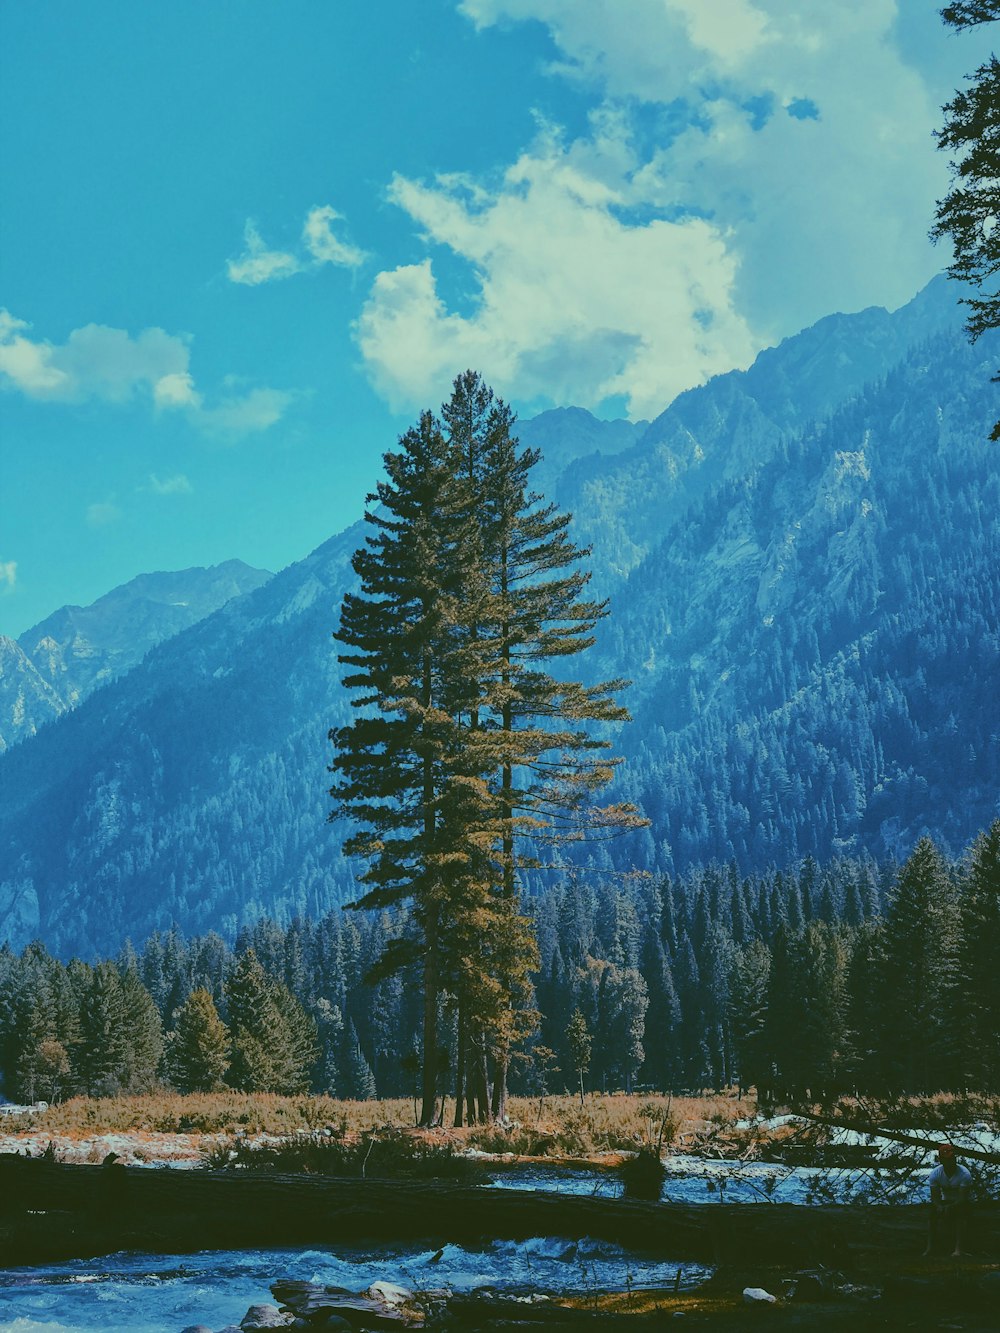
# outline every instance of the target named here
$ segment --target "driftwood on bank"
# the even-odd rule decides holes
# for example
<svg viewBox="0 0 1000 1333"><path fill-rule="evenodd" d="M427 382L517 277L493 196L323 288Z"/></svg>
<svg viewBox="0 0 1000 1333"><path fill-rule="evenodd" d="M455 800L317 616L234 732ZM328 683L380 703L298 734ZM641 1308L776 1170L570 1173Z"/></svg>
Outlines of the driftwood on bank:
<svg viewBox="0 0 1000 1333"><path fill-rule="evenodd" d="M447 1242L469 1244L488 1239L524 1239L539 1235L599 1239L678 1260L717 1263L755 1261L844 1264L852 1250L912 1251L921 1247L927 1214L919 1206L801 1206L778 1204L668 1204L422 1183L234 1172L67 1165L0 1154L0 1251L8 1264L27 1264L49 1259L91 1256L123 1248L164 1253L184 1253L202 1249L256 1248L424 1240L435 1249ZM979 1250L1000 1253L1000 1208L992 1204L978 1207L971 1225Z"/></svg>

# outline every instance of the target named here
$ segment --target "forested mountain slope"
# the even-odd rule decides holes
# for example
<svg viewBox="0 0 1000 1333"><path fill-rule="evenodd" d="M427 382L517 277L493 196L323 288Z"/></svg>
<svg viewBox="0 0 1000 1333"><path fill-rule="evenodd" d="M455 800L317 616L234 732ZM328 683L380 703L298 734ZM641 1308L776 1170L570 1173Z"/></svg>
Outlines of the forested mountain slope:
<svg viewBox="0 0 1000 1333"><path fill-rule="evenodd" d="M1000 454L985 442L996 411L988 381L996 344L966 345L950 291L937 282L901 312L836 316L760 357L754 367L684 394L632 445L621 423L583 421L579 449L551 489L576 512L576 537L594 545L594 588L613 593L613 609L590 670L632 676L635 724L623 730L621 786L654 820L651 829L613 844L608 862L671 870L731 855L748 868L851 849L895 856L926 828L956 850L994 815L1000 786L1000 642ZM359 524L259 588L153 650L138 667L0 761L0 934L19 943L37 933L58 951L103 949L177 920L186 931L234 927L263 915L317 914L354 893L354 870L339 854L340 830L326 826L327 730L347 715L330 635L362 531ZM524 430L543 449L548 429L566 446L566 417L548 413Z"/></svg>
<svg viewBox="0 0 1000 1333"><path fill-rule="evenodd" d="M625 791L641 801L654 826L642 840L646 863L673 871L719 857L755 867L867 850L879 857L902 858L927 831L955 853L1000 811L1000 452L987 442L991 410L987 380L997 345L969 348L960 335L943 334L909 355L899 367L821 425L793 438L765 466L716 486L679 519L630 577L602 645L606 666L632 660L634 725L623 735ZM622 846L615 859L636 858Z"/></svg>
<svg viewBox="0 0 1000 1333"><path fill-rule="evenodd" d="M583 458L567 467L552 489L560 504L575 515L579 530L593 546L596 566L611 591L616 591L616 578L628 574L656 545L686 508L721 482L748 476L782 453L788 441L888 374L914 349L943 332L954 331L960 323L954 285L939 276L910 303L893 314L875 306L853 315L832 315L760 355L747 372L733 371L678 396L649 426L638 442L612 459Z"/></svg>
<svg viewBox="0 0 1000 1333"><path fill-rule="evenodd" d="M153 647L219 609L226 602L263 584L271 575L234 559L212 567L143 574L112 590L87 607L64 606L15 640L0 638L0 750L35 733L42 724L71 709L101 685L126 673Z"/></svg>

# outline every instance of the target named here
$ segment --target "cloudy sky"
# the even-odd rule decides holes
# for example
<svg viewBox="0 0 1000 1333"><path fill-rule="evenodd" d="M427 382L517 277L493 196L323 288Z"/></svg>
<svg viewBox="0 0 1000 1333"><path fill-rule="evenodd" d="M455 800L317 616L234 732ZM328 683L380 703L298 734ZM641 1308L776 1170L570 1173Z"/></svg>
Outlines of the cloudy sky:
<svg viewBox="0 0 1000 1333"><path fill-rule="evenodd" d="M139 572L239 559L277 570L359 516L383 454L421 407L439 404L456 372L473 365L525 416L552 405L580 404L603 416L651 417L682 389L752 359L756 351L832 311L904 304L948 259L925 235L948 174L932 138L943 101L988 52L989 32L954 35L939 24L937 0L276 0L174 0L167 6L124 0L39 0L0 7L0 632L16 635L64 602L86 603Z"/></svg>

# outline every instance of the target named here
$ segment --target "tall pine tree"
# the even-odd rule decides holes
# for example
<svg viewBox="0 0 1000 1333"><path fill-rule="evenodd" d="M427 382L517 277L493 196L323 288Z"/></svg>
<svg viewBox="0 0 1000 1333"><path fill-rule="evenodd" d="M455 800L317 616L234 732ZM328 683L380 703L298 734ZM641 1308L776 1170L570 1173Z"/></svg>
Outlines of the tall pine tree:
<svg viewBox="0 0 1000 1333"><path fill-rule="evenodd" d="M583 823L606 833L638 821L625 806L586 814L590 798L613 774L607 739L595 736L589 724L621 721L627 716L613 696L621 681L588 686L549 673L548 666L588 648L606 607L583 596L589 576L577 567L583 554L568 537L569 519L529 491L528 476L538 454L520 447L512 433L513 417L473 372L465 372L444 409L445 428L427 413L385 459L388 478L371 498L381 505L365 515L374 532L352 561L362 588L344 599L338 636L361 717L330 736L336 742L334 812L360 825L345 850L368 858L362 907L381 907L412 900L416 937L393 942L380 970L421 959L424 987L422 1123L437 1117L439 1000L443 990L457 996L460 1104L473 1102L477 1118L504 1115L510 1050L533 1026L530 976L538 961L532 921L521 911L517 870L527 861L516 845L523 835L550 841L578 837ZM493 1089L490 1097L486 1060L492 1056Z"/></svg>

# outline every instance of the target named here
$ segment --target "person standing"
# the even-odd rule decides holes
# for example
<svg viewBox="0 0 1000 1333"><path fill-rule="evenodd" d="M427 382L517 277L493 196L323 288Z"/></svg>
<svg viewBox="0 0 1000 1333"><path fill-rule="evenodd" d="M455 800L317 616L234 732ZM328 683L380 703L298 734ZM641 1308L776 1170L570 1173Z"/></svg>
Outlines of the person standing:
<svg viewBox="0 0 1000 1333"><path fill-rule="evenodd" d="M931 1254L936 1240L942 1231L952 1233L954 1238L953 1258L961 1258L972 1186L972 1177L969 1171L957 1161L955 1148L950 1144L941 1144L937 1150L938 1164L932 1171L928 1180L930 1190L931 1212L929 1220L927 1246L924 1252L925 1257Z"/></svg>

